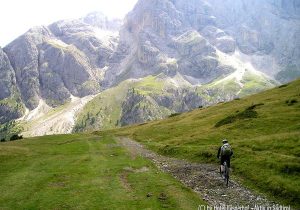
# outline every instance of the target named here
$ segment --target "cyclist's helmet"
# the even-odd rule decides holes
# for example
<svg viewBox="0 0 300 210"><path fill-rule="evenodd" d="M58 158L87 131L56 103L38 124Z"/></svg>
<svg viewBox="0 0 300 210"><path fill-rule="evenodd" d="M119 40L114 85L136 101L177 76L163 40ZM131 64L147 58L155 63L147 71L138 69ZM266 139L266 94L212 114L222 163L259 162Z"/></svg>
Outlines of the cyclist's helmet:
<svg viewBox="0 0 300 210"><path fill-rule="evenodd" d="M228 143L228 140L227 139L223 139L222 142L223 144Z"/></svg>

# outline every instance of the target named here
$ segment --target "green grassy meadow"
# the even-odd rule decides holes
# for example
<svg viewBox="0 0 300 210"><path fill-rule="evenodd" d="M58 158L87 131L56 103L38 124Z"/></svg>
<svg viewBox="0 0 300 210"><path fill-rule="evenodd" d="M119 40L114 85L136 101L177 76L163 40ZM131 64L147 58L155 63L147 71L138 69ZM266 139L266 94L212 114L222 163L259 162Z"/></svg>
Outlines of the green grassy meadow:
<svg viewBox="0 0 300 210"><path fill-rule="evenodd" d="M198 205L205 204L195 193L183 186L171 176L160 171L148 160L141 157L132 158L126 150L117 145L113 137L109 135L98 136L89 134L76 134L70 135L45 136L10 142L0 143L0 209L124 209L197 209ZM142 168L148 170L136 170Z"/></svg>
<svg viewBox="0 0 300 210"><path fill-rule="evenodd" d="M119 135L128 136L146 145L153 150L161 154L191 160L189 161L200 162L219 163L216 157L217 150L220 145L222 139L227 138L234 149L234 156L232 160L233 175L235 176L248 186L253 189L263 193L274 199L293 206L300 208L300 79L291 83L251 96L224 103L220 103L214 106L199 109L163 120L151 122L110 131Z"/></svg>

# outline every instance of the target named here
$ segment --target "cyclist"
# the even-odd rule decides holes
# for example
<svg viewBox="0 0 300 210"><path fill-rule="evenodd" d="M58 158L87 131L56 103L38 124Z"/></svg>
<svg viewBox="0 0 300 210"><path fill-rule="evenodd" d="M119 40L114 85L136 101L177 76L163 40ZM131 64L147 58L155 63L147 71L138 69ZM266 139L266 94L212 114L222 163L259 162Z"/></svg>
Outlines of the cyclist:
<svg viewBox="0 0 300 210"><path fill-rule="evenodd" d="M222 140L223 145L218 149L218 153L217 158L220 159L220 174L222 175L224 171L224 165L223 165L226 160L228 164L228 168L230 168L230 159L233 154L233 152L230 145L229 144L227 140L228 139L223 139L225 140Z"/></svg>

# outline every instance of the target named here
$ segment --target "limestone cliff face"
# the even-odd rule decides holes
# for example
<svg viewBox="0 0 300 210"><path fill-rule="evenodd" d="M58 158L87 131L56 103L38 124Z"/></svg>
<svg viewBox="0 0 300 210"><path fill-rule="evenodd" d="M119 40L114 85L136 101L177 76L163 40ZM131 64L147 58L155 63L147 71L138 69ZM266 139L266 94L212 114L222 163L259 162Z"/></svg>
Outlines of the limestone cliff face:
<svg viewBox="0 0 300 210"><path fill-rule="evenodd" d="M97 80L98 79L94 77L92 68L88 61L88 58L83 54L75 47L71 46L59 46L59 43L49 41L43 44L41 48L39 56L40 64L39 70L41 86L41 94L44 99L48 102L48 104L53 106L63 104L69 99L71 94L78 97L83 97L87 95L91 95L99 91L99 85Z"/></svg>
<svg viewBox="0 0 300 210"><path fill-rule="evenodd" d="M236 40L237 46L240 51L250 56L250 59L253 65L258 69L270 75L276 76L280 71L286 71L288 66L294 66L299 72L300 62L300 5L299 1L295 0L288 1L286 0L275 0L253 1L241 0L237 1L233 0L222 1L218 0L209 1L209 5L215 18L215 27L224 31Z"/></svg>
<svg viewBox="0 0 300 210"><path fill-rule="evenodd" d="M287 81L293 79L300 71L300 38L300 24L299 1L271 0L258 1L236 0L229 0L225 1L219 0L208 1L204 0L139 0L133 11L128 14L120 34L120 46L114 54L121 62L111 66L106 73L107 80L112 84L127 78L136 78L159 72L178 72L201 84L210 82L219 77L228 74L227 70L229 65L225 65L216 53L219 51L229 55L242 54L239 58L241 63L250 63L255 69L281 81ZM176 63L176 68L169 69L163 68L170 58ZM235 65L231 65L232 69L237 69Z"/></svg>
<svg viewBox="0 0 300 210"><path fill-rule="evenodd" d="M15 119L19 117L23 114L23 105L20 98L20 94L18 89L17 87L15 73L6 54L5 54L1 48L0 49L0 85L1 89L0 94L0 123L4 123L10 120Z"/></svg>
<svg viewBox="0 0 300 210"><path fill-rule="evenodd" d="M16 86L15 74L13 69L7 56L0 47L0 85L1 89L0 94L0 100L2 100L9 97L13 94L14 89Z"/></svg>
<svg viewBox="0 0 300 210"><path fill-rule="evenodd" d="M118 28L120 28L120 22L116 20L116 22L109 22L101 23L104 21L100 17L92 19L90 19L91 13L87 17L79 20L65 21L59 21L50 25L49 27L55 37L63 42L68 45L73 45L86 55L90 61L93 68L102 68L109 64L107 61L110 56L114 50L118 41ZM106 24L114 24L110 27ZM95 15L99 13L95 13Z"/></svg>
<svg viewBox="0 0 300 210"><path fill-rule="evenodd" d="M118 38L116 32L120 23L112 21L101 24L95 25L101 18L107 20L103 16L98 17L95 13L89 15L85 18L77 20L59 21L48 26L37 27L30 30L8 45L4 49L10 61L15 73L14 77L19 88L22 100L28 109L31 110L37 107L41 98L45 100L50 106L58 106L63 104L70 100L70 96L82 97L94 94L100 91L100 85L104 72L103 68L107 65L107 61L114 49ZM110 23L115 25L109 27ZM107 31L110 29L114 31Z"/></svg>
<svg viewBox="0 0 300 210"><path fill-rule="evenodd" d="M4 48L4 50L7 54L14 70L15 70L16 80L18 84L21 94L23 100L26 106L30 109L34 109L38 105L39 99L39 88L40 84L39 77L39 63L38 56L39 54L37 46L42 43L45 37L49 36L49 31L45 28L41 27L41 28L32 29L25 34L20 37Z"/></svg>

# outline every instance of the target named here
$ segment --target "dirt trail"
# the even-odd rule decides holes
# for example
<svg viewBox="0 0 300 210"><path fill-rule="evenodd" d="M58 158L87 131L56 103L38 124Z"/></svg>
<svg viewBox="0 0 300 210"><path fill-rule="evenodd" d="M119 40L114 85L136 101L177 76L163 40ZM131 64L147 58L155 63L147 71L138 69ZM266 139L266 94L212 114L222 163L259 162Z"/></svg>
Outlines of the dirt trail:
<svg viewBox="0 0 300 210"><path fill-rule="evenodd" d="M117 143L128 149L133 158L140 155L149 159L160 169L171 174L177 179L181 181L184 185L192 189L196 192L206 201L212 206L222 206L226 205L237 206L249 206L252 208L256 206L273 206L277 204L269 201L265 198L245 188L235 181L230 180L229 187L226 186L223 180L220 176L217 165L192 163L186 161L159 155L145 148L139 143L127 138L122 137L117 139Z"/></svg>

